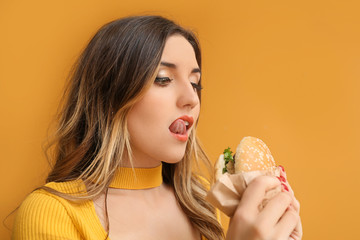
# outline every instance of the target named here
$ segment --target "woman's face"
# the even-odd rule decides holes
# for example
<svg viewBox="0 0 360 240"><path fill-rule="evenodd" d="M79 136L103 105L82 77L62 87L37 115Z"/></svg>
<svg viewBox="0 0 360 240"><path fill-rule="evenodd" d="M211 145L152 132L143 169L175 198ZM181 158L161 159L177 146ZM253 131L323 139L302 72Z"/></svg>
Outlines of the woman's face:
<svg viewBox="0 0 360 240"><path fill-rule="evenodd" d="M152 85L140 101L137 102L130 111L128 117L128 127L134 162L134 167L151 167L159 165L161 161L169 163L175 163L181 160L184 155L188 138L199 116L200 106L199 98L197 94L197 90L200 77L200 70L198 66L193 48L185 38L179 35L174 35L169 37L166 42L157 76Z"/></svg>

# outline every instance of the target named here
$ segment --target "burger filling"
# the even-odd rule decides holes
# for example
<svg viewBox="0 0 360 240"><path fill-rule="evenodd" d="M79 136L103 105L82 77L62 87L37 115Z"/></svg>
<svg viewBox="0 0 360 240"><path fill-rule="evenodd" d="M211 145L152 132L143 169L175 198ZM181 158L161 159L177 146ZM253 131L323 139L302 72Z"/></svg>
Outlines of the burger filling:
<svg viewBox="0 0 360 240"><path fill-rule="evenodd" d="M223 170L223 174L227 172L231 174L233 174L235 173L234 162L234 158L232 154L233 153L230 148L229 146L228 148L224 150L223 155L224 153L224 158L225 162Z"/></svg>

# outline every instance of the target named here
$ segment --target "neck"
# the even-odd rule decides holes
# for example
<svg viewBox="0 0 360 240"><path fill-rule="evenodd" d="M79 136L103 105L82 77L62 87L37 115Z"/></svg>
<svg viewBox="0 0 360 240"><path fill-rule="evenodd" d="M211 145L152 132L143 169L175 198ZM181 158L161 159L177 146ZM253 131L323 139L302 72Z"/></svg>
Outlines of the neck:
<svg viewBox="0 0 360 240"><path fill-rule="evenodd" d="M152 159L148 156L142 156L134 155L131 163L129 158L126 153L126 156L124 156L122 161L121 162L121 167L130 168L134 167L135 168L153 168L157 167L162 164L162 162L158 160L154 160Z"/></svg>

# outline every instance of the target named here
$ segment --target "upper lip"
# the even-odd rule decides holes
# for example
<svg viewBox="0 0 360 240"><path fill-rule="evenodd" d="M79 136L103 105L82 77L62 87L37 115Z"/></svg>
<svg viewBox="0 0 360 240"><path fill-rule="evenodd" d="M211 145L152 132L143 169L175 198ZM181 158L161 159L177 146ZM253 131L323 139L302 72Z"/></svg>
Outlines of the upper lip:
<svg viewBox="0 0 360 240"><path fill-rule="evenodd" d="M193 124L194 121L192 116L185 115L183 116L182 116L176 119L175 121L179 119L183 120L184 122L188 122L188 125L186 126L186 130L190 129Z"/></svg>

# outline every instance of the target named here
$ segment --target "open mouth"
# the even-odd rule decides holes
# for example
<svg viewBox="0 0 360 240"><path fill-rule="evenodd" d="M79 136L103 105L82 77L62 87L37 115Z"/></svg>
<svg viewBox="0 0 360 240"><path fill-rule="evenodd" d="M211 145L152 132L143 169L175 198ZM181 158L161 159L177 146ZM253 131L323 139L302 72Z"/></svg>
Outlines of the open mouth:
<svg viewBox="0 0 360 240"><path fill-rule="evenodd" d="M178 139L182 141L186 141L188 137L188 131L191 127L193 124L193 118L190 116L182 116L174 121L170 126L169 129L172 134Z"/></svg>

